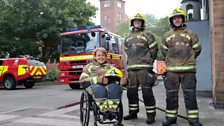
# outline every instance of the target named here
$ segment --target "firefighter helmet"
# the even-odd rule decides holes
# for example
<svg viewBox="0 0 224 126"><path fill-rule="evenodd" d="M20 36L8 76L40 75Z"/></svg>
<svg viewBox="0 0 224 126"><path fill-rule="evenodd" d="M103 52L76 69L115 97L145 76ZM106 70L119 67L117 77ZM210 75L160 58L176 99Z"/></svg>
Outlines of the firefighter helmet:
<svg viewBox="0 0 224 126"><path fill-rule="evenodd" d="M108 69L105 75L104 76L108 78L111 77L115 77L120 79L123 78L123 74L121 70L120 70L115 67L112 67L114 68L110 68L109 71Z"/></svg>
<svg viewBox="0 0 224 126"><path fill-rule="evenodd" d="M173 17L177 16L181 16L183 20L183 24L186 24L186 13L184 12L185 11L179 8L177 8L173 10L173 11L169 16L169 22L172 26L173 25L172 21Z"/></svg>
<svg viewBox="0 0 224 126"><path fill-rule="evenodd" d="M131 19L131 20L130 24L131 22L130 26L134 26L133 22L135 21L133 20L141 20L142 22L142 27L145 27L145 22L144 15L141 13L138 13L134 14L134 15Z"/></svg>

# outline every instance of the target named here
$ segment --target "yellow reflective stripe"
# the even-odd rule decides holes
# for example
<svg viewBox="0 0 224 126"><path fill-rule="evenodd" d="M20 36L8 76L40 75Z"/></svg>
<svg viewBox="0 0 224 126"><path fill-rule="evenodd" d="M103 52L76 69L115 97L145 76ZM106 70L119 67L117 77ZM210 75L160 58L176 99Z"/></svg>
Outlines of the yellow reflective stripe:
<svg viewBox="0 0 224 126"><path fill-rule="evenodd" d="M141 39L146 42L147 42L147 38L145 36L141 35L137 35L137 37L136 35L137 39Z"/></svg>
<svg viewBox="0 0 224 126"><path fill-rule="evenodd" d="M88 72L91 73L91 68L94 66L90 65L88 69Z"/></svg>
<svg viewBox="0 0 224 126"><path fill-rule="evenodd" d="M138 110L138 108L129 108L129 110Z"/></svg>
<svg viewBox="0 0 224 126"><path fill-rule="evenodd" d="M180 33L181 37L183 37L189 40L190 41L191 40L191 36L185 33L181 33L181 35Z"/></svg>
<svg viewBox="0 0 224 126"><path fill-rule="evenodd" d="M146 109L154 109L156 107L154 106L146 106Z"/></svg>
<svg viewBox="0 0 224 126"><path fill-rule="evenodd" d="M188 115L188 118L198 118L198 115Z"/></svg>
<svg viewBox="0 0 224 126"><path fill-rule="evenodd" d="M84 55L80 56L66 56L60 57L60 61L70 61L73 60L71 61L78 60L86 60L94 58L93 57L93 55Z"/></svg>
<svg viewBox="0 0 224 126"><path fill-rule="evenodd" d="M128 64L127 69L134 68L141 68L144 67L142 68L154 67L152 65L138 64L134 65L129 65Z"/></svg>
<svg viewBox="0 0 224 126"><path fill-rule="evenodd" d="M26 65L19 65L18 68L18 74L19 76L22 75L26 74L27 70L26 72L26 68L23 68L28 66Z"/></svg>
<svg viewBox="0 0 224 126"><path fill-rule="evenodd" d="M97 84L97 77L93 77L92 76L93 84Z"/></svg>
<svg viewBox="0 0 224 126"><path fill-rule="evenodd" d="M81 76L89 77L89 75L85 73L82 73Z"/></svg>
<svg viewBox="0 0 224 126"><path fill-rule="evenodd" d="M166 38L166 42L170 41L172 38L175 38L175 34L172 35Z"/></svg>
<svg viewBox="0 0 224 126"><path fill-rule="evenodd" d="M154 113L156 111L154 110L148 110L145 112L150 113Z"/></svg>
<svg viewBox="0 0 224 126"><path fill-rule="evenodd" d="M132 35L131 37L127 38L126 41L127 42L133 39Z"/></svg>
<svg viewBox="0 0 224 126"><path fill-rule="evenodd" d="M167 118L168 117L174 118L178 116L177 115L171 114L166 114Z"/></svg>
<svg viewBox="0 0 224 126"><path fill-rule="evenodd" d="M166 69L171 71L176 70L187 70L196 69L196 66L167 66Z"/></svg>
<svg viewBox="0 0 224 126"><path fill-rule="evenodd" d="M164 49L168 50L168 47L165 45L161 43L161 45L160 46Z"/></svg>
<svg viewBox="0 0 224 126"><path fill-rule="evenodd" d="M198 48L200 45L200 43L198 42L193 45L193 49Z"/></svg>
<svg viewBox="0 0 224 126"><path fill-rule="evenodd" d="M187 113L190 114L196 114L200 112L197 110L188 110Z"/></svg>
<svg viewBox="0 0 224 126"><path fill-rule="evenodd" d="M130 107L136 107L140 105L137 104L129 104Z"/></svg>
<svg viewBox="0 0 224 126"><path fill-rule="evenodd" d="M153 43L149 45L149 47L150 49L156 45L157 45L157 42L155 40Z"/></svg>
<svg viewBox="0 0 224 126"><path fill-rule="evenodd" d="M166 113L170 113L175 114L178 112L175 110L166 110Z"/></svg>

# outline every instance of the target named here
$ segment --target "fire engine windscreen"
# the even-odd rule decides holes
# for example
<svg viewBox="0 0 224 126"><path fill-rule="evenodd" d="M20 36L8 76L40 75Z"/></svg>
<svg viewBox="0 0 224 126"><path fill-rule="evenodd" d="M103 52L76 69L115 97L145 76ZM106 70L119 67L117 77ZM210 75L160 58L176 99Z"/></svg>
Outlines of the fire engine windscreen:
<svg viewBox="0 0 224 126"><path fill-rule="evenodd" d="M99 37L99 32L94 32L90 33L84 33L74 34L70 35L62 36L61 41L62 50L62 54L68 54L81 53L85 52L89 53L93 52L94 49L97 48L100 40Z"/></svg>

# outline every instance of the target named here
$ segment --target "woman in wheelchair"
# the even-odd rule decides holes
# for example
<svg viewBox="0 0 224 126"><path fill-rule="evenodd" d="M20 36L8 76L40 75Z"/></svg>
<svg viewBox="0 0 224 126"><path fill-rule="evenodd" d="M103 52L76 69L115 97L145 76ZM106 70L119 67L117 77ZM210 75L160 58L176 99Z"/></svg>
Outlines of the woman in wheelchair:
<svg viewBox="0 0 224 126"><path fill-rule="evenodd" d="M119 116L123 116L123 110L121 100L122 92L122 88L121 84L127 84L126 79L123 78L123 75L121 71L110 64L106 62L107 54L106 50L103 48L97 48L93 53L93 61L84 67L81 76L80 75L81 86L83 86L88 93L94 100L99 112L99 114L103 116L103 118L100 122L100 119L95 119L101 123L108 119L110 120L117 119L119 120L116 123L117 126L122 126L122 117L117 117ZM94 124L95 125L97 125L96 120ZM81 122L82 124L82 120L81 118Z"/></svg>

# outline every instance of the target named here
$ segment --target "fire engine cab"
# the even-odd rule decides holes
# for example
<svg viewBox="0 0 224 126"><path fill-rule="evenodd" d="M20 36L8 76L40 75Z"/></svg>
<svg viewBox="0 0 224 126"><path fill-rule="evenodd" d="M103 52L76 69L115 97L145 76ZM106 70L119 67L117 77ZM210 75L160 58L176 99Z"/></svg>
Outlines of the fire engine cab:
<svg viewBox="0 0 224 126"><path fill-rule="evenodd" d="M60 61L59 65L60 71L58 75L58 77L59 81L65 84L69 84L70 88L75 89L80 87L80 85L79 78L82 72L83 67L89 63L93 61L93 56L92 54L95 49L99 47L104 47L107 51L108 55L107 56L107 61L111 64L112 64L124 72L124 60L123 53L124 55L123 48L123 41L124 39L120 36L110 32L105 31L100 25L95 25L97 26L88 26L80 28L72 28L65 32L60 34L61 40L59 47L60 57Z"/></svg>
<svg viewBox="0 0 224 126"><path fill-rule="evenodd" d="M15 89L17 85L24 85L26 89L27 88L32 88L35 84L36 82L40 80L45 76L46 76L46 68L45 64L39 61L33 59L25 58L1 58L0 61L0 84L4 86L5 89L10 90Z"/></svg>

